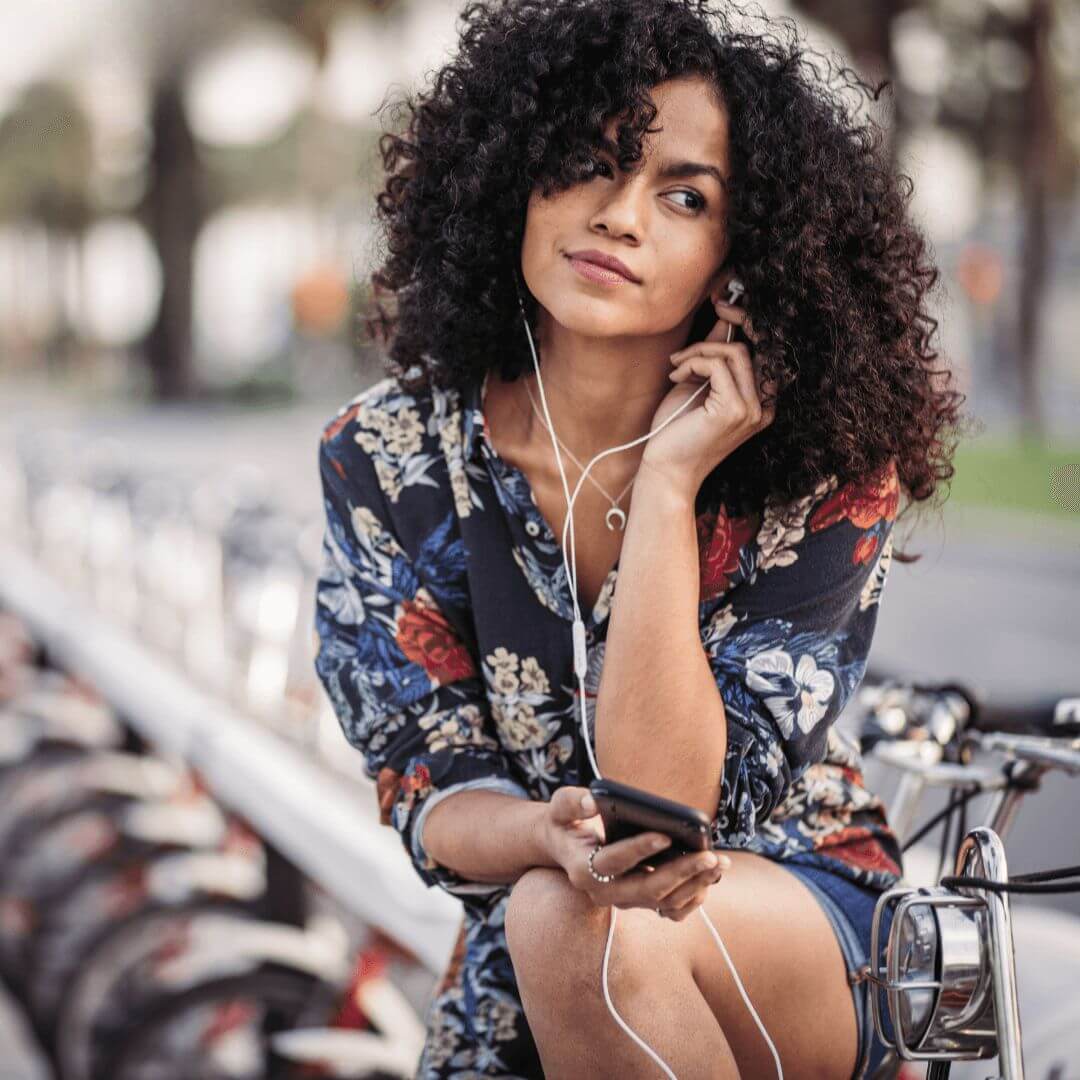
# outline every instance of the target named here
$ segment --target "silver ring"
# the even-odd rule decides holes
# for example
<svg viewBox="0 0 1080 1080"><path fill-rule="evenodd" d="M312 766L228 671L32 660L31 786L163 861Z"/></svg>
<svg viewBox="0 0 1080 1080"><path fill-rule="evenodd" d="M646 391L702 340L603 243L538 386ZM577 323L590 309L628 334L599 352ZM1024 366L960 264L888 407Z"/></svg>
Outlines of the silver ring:
<svg viewBox="0 0 1080 1080"><path fill-rule="evenodd" d="M658 907L654 909L657 914L662 918L666 917L663 914L663 913L659 907Z"/></svg>
<svg viewBox="0 0 1080 1080"><path fill-rule="evenodd" d="M595 870L593 861L596 854L601 850L604 845L598 843L588 856L588 868L591 875L595 880L601 883L608 883L614 880L619 875L606 875L598 874Z"/></svg>

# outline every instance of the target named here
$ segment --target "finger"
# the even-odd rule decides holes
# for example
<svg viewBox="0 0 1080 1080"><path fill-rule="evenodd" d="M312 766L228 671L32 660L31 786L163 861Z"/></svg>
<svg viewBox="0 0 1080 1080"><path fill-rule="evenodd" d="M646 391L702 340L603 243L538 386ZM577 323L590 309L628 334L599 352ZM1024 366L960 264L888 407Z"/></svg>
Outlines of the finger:
<svg viewBox="0 0 1080 1080"><path fill-rule="evenodd" d="M717 301L714 306L721 321L725 323L734 324L740 326L747 338L754 343L758 341L758 336L753 329L751 321L745 309L738 306L729 304L723 301Z"/></svg>
<svg viewBox="0 0 1080 1080"><path fill-rule="evenodd" d="M734 318L719 317L714 325L703 340L712 343L727 343L734 340L734 334L737 323Z"/></svg>
<svg viewBox="0 0 1080 1080"><path fill-rule="evenodd" d="M673 913L685 905L691 902L722 878L724 871L718 868L695 874L660 898L654 906L660 907L665 914Z"/></svg>
<svg viewBox="0 0 1080 1080"><path fill-rule="evenodd" d="M739 342L731 342L703 340L684 347L670 354L670 363L676 364L693 355L700 355L722 357L733 351L743 350L750 354L746 344Z"/></svg>
<svg viewBox="0 0 1080 1080"><path fill-rule="evenodd" d="M746 350L741 350L737 353L726 355L727 365L732 374L741 396L747 407L748 419L755 424L761 420L761 403L758 395L756 374L750 356Z"/></svg>
<svg viewBox="0 0 1080 1080"><path fill-rule="evenodd" d="M576 786L564 786L553 793L550 800L551 820L557 824L568 825L576 821L595 816L598 811L595 801L587 788Z"/></svg>
<svg viewBox="0 0 1080 1080"><path fill-rule="evenodd" d="M604 846L594 857L593 868L600 874L625 874L634 869L641 860L671 846L671 838L656 832L645 832Z"/></svg>
<svg viewBox="0 0 1080 1080"><path fill-rule="evenodd" d="M731 862L727 856L712 852L695 852L660 866L647 882L647 898L641 902L651 907L662 906L666 903L666 897L703 876L709 878L730 868ZM627 881L628 888L636 883Z"/></svg>
<svg viewBox="0 0 1080 1080"><path fill-rule="evenodd" d="M749 407L745 403L729 366L722 357L709 357L693 356L684 361L670 376L672 382L679 383L688 380L691 375L700 375L711 383L710 399L713 393L725 403L725 410L731 411L733 421L741 420L742 416L749 414Z"/></svg>
<svg viewBox="0 0 1080 1080"><path fill-rule="evenodd" d="M697 891L686 903L675 909L670 909L665 906L659 906L658 910L663 917L675 922L683 921L704 904L707 898L708 892L707 887Z"/></svg>

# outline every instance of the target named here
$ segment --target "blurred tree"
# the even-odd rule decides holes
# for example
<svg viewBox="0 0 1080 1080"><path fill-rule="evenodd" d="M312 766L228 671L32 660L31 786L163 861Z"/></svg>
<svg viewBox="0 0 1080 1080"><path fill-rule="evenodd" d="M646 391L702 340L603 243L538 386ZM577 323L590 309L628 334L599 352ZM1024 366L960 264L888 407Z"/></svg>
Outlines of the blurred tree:
<svg viewBox="0 0 1080 1080"><path fill-rule="evenodd" d="M159 73L152 98L150 122L153 135L150 179L142 206L142 216L156 245L163 271L161 299L155 320L144 343L155 397L160 400L188 399L195 391L191 350L193 263L194 245L207 212L203 169L182 102L182 69Z"/></svg>
<svg viewBox="0 0 1080 1080"><path fill-rule="evenodd" d="M65 260L79 251L78 236L90 221L91 212L87 187L92 151L90 124L77 99L68 89L54 82L38 82L25 87L13 106L0 120L0 216L8 220L37 223L44 232L45 289L52 318L45 346L46 361L53 367L64 355L74 335L63 296L65 285Z"/></svg>
<svg viewBox="0 0 1080 1080"><path fill-rule="evenodd" d="M226 13L217 5L191 5L184 0L144 0L135 15L145 22L144 40L153 43L149 66L152 80L150 117L153 143L151 174L140 214L154 239L162 266L164 286L160 308L145 343L154 394L158 399L183 399L196 393L191 341L193 253L198 234L223 192L216 191L207 173L207 162L215 155L199 149L185 116L183 90L192 66L204 50L220 42L224 33L253 18L269 18L287 25L311 48L320 66L326 58L331 24L348 7L379 13L389 12L395 0L252 0L231 6ZM295 126L286 138L295 137Z"/></svg>
<svg viewBox="0 0 1080 1080"><path fill-rule="evenodd" d="M1023 202L1024 227L1020 263L1017 321L1018 333L1017 352L1023 434L1031 439L1043 434L1043 419L1039 401L1037 364L1046 281L1051 257L1048 212L1049 196L1064 172L1058 151L1068 148L1067 138L1055 106L1059 100L1055 85L1055 74L1049 53L1050 35L1053 17L1052 0L1032 0L1029 13L1015 25L1015 39L1030 63L1030 75L1023 93L1022 116L1023 146L1020 174Z"/></svg>
<svg viewBox="0 0 1080 1080"><path fill-rule="evenodd" d="M1069 126L1067 102L1080 99L1080 14L1075 0L793 0L796 9L818 21L844 41L860 71L870 79L887 77L894 80L893 148L901 142L906 130L918 124L934 124L954 133L977 152L986 173L1004 176L1019 189L1021 226L1019 280L1013 294L1017 332L1015 346L1005 351L1014 358L1022 426L1030 434L1041 432L1037 365L1052 238L1050 211L1054 196L1073 206L1080 157L1080 125ZM898 41L906 35L914 42L908 65L895 63Z"/></svg>
<svg viewBox="0 0 1080 1080"><path fill-rule="evenodd" d="M843 42L851 56L854 66L864 78L875 84L894 77L891 51L893 22L900 13L919 5L924 0L793 0L793 7L800 13L819 23ZM890 100L883 95L883 101L892 108L892 115L885 117L889 153L893 154L906 120L897 100Z"/></svg>

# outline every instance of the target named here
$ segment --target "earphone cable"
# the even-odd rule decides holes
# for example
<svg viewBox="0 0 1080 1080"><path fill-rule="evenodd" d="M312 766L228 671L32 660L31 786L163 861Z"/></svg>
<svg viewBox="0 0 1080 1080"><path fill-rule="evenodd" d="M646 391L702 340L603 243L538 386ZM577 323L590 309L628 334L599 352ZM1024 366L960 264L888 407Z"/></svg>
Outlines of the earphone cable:
<svg viewBox="0 0 1080 1080"><path fill-rule="evenodd" d="M567 513L563 528L561 552L569 586L573 611L574 667L579 689L580 725L591 767L597 780L602 778L589 738L584 680L587 673L587 643L577 595L576 546L573 523L573 506L589 471L603 457L632 447L656 434L681 414L702 391L709 388L710 382L706 382L654 431L625 444L607 449L596 455L584 469L571 496L543 387L537 352L519 293L519 305L530 346L548 430L551 437L567 507ZM626 1023L617 1011L611 999L608 982L608 968L617 915L616 907L612 906L607 940L602 965L602 986L606 1004L617 1023L658 1065L671 1080L678 1079L664 1061ZM719 934L702 905L698 910L721 951L745 1004L768 1045L774 1059L779 1080L783 1080L783 1071L779 1055L773 1042L747 994L737 971ZM566 549L568 536L571 555L567 563Z"/></svg>

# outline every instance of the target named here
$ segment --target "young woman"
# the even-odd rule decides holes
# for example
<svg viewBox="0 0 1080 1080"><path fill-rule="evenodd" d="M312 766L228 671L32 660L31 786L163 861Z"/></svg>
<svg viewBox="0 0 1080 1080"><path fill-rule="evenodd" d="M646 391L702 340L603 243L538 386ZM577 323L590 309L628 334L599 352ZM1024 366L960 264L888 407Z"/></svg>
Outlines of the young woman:
<svg viewBox="0 0 1080 1080"><path fill-rule="evenodd" d="M618 1014L682 1079L777 1076L838 1078L870 1076L885 1054L873 1031L865 971L874 901L903 871L881 800L863 786L858 752L833 724L864 676L902 492L914 506L946 481L961 397L934 363L926 295L938 278L872 125L859 119L791 25L683 0L487 0L464 8L459 51L412 106L404 134L382 136L386 184L377 202L389 238L372 332L388 349L388 375L343 407L324 430L319 457L328 525L317 601L318 673L421 879L462 899L466 921L455 959L430 1003L421 1077L653 1077L658 1069L608 1011L600 976L612 907L619 909L608 983ZM571 628L580 609L588 648L584 692L588 730L601 774L703 810L720 863L686 855L652 872L638 866L657 833L608 844L586 789L594 774L581 730ZM598 452L629 443L593 464L573 506L576 577L568 576L564 540L569 486ZM698 908L715 926L766 1033L757 1024ZM736 278L746 289L741 304L724 303ZM867 91L845 68L843 87Z"/></svg>

